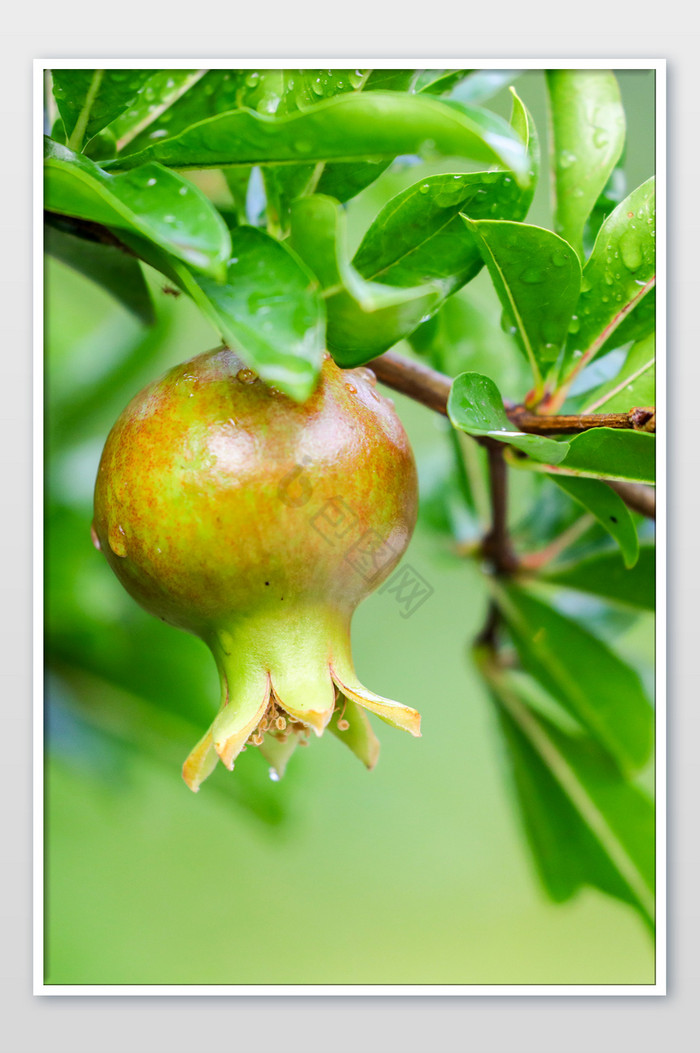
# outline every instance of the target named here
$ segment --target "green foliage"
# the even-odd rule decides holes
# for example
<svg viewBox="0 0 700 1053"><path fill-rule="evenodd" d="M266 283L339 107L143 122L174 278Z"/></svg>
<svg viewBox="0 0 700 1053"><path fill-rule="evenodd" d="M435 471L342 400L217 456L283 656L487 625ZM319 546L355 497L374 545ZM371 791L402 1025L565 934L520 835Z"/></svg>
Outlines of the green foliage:
<svg viewBox="0 0 700 1053"><path fill-rule="evenodd" d="M187 311L237 351L262 380L301 402L314 391L325 347L342 367L360 366L407 339L414 353L454 379L437 466L423 466L422 523L437 534L450 567L465 553L487 563L490 479L484 445L505 452L516 510L510 518L515 570L492 582L497 628L475 654L493 704L525 832L544 888L553 899L563 901L588 884L634 907L648 923L653 915L653 805L639 782L649 775L653 713L641 678L618 646L617 631L655 608L655 560L651 527L606 482L655 483L655 438L621 426L545 435L518 429L503 394L534 414L625 413L655 400L655 186L650 172L630 184L624 114L616 75L608 70L555 70L544 73L548 114L535 119L512 87L518 73L506 70L55 70L45 158L46 251L127 309L120 325L134 327L111 359L81 351L88 381L62 393L60 340L54 377L48 453L55 479L70 479L71 442L100 444L127 396L157 373L156 350L170 321L157 289L185 294L171 309L179 319ZM86 500L57 495L49 503L53 590L48 604L49 660L69 720L107 744L114 763L147 726L147 749L168 763L197 723L199 665L184 652L178 677L155 684L142 672L147 653L164 659L172 643L165 629L138 621L139 642L130 641L130 606L71 547L71 539L89 531ZM269 824L282 824L286 812L261 771L241 765L235 780L212 780L242 810ZM549 135L543 182L555 188L552 214L539 202L540 136ZM87 610L98 623L86 632Z"/></svg>

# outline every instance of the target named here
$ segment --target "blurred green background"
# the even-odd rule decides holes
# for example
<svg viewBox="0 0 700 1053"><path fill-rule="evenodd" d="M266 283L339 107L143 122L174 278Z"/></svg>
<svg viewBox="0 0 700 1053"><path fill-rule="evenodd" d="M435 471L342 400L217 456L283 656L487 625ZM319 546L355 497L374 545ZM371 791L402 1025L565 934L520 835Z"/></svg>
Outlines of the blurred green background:
<svg viewBox="0 0 700 1053"><path fill-rule="evenodd" d="M220 766L195 796L180 779L181 762L209 724L219 701L215 665L203 644L147 615L126 595L90 541L92 490L101 449L113 421L132 395L168 367L216 344L218 338L189 302L162 294L162 280L150 275L159 321L147 331L96 287L56 261L46 262L46 580L47 674L45 819L46 983L55 984L652 984L653 943L634 910L589 889L564 906L547 902L536 877L516 811L495 714L470 662L469 643L483 622L487 598L479 566L456 555L438 496L452 464L446 425L439 417L399 396L394 397L417 457L423 504L420 521L405 559L435 590L409 619L390 593L374 593L356 614L352 638L358 675L369 688L421 710L423 737L417 741L376 721L383 752L371 774L334 737L326 736L296 753L282 782L272 782L259 752L249 750L231 775ZM505 397L520 396L528 386L519 359L498 324L500 311L483 273L460 297L479 304L494 324L487 346L469 338L458 347L459 367L482 369L498 379ZM632 70L619 73L628 120L627 187L637 186L654 171L653 73ZM352 249L385 200L427 172L477 168L443 161L391 170L348 206ZM605 623L619 651L650 681L654 620L645 617ZM546 150L543 76L533 70L514 82L536 120ZM538 190L528 221L551 225L546 179ZM516 478L513 515L526 511L533 480ZM504 90L489 105L507 115L511 104Z"/></svg>

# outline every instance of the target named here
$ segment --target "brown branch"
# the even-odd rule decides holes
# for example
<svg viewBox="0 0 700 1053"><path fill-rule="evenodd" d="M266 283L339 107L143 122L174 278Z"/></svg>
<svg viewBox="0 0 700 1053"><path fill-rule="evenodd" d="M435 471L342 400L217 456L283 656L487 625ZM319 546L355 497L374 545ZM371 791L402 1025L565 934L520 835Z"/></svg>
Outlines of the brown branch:
<svg viewBox="0 0 700 1053"><path fill-rule="evenodd" d="M646 485L618 480L605 480L610 487L618 494L629 508L651 519L655 519L656 500L654 488Z"/></svg>
<svg viewBox="0 0 700 1053"><path fill-rule="evenodd" d="M64 232L91 242L117 248L127 254L135 257L136 253L123 243L111 230L99 223L67 216L45 210L44 215L45 222L49 225Z"/></svg>
<svg viewBox="0 0 700 1053"><path fill-rule="evenodd" d="M653 407L636 407L625 413L610 414L562 415L544 415L533 413L524 406L505 403L504 408L509 420L522 431L534 434L569 434L578 433L597 427L640 430L655 432L655 412ZM450 377L420 363L415 362L395 352L388 352L368 363L381 382L442 414L447 415L447 402L452 382Z"/></svg>

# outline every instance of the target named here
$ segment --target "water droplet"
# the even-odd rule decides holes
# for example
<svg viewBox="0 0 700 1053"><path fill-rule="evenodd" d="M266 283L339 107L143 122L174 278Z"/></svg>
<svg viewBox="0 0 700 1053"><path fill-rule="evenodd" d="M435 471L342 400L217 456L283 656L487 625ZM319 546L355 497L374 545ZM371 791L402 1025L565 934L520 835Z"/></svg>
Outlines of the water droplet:
<svg viewBox="0 0 700 1053"><path fill-rule="evenodd" d="M253 384L257 379L257 375L251 370L247 368L242 368L236 375L236 379L240 382L246 384Z"/></svg>
<svg viewBox="0 0 700 1053"><path fill-rule="evenodd" d="M252 87L255 86L259 79L259 73L254 70L249 73L246 77L245 82L248 87Z"/></svg>
<svg viewBox="0 0 700 1053"><path fill-rule="evenodd" d="M152 186L156 184L156 179L152 177L147 180L146 183L147 186Z"/></svg>
<svg viewBox="0 0 700 1053"><path fill-rule="evenodd" d="M592 287L592 282L587 277L582 278L580 289L582 293L590 291Z"/></svg>
<svg viewBox="0 0 700 1053"><path fill-rule="evenodd" d="M117 525L116 528L111 528L108 533L108 541L110 548L114 554L121 558L125 558L127 554L126 539L126 535L122 525Z"/></svg>
<svg viewBox="0 0 700 1053"><path fill-rule="evenodd" d="M565 169L576 163L577 159L576 155L569 151L562 151L559 157L559 163L560 167Z"/></svg>
<svg viewBox="0 0 700 1053"><path fill-rule="evenodd" d="M609 271L605 271L604 279L607 285L611 285L614 283L614 279L613 274Z"/></svg>
<svg viewBox="0 0 700 1053"><path fill-rule="evenodd" d="M520 280L527 284L540 284L544 279L544 273L540 268L532 266L525 269L520 275Z"/></svg>
<svg viewBox="0 0 700 1053"><path fill-rule="evenodd" d="M551 261L554 266L559 268L565 266L569 258L570 254L564 251L557 251L552 254Z"/></svg>
<svg viewBox="0 0 700 1053"><path fill-rule="evenodd" d="M605 148L609 143L609 137L607 131L602 128L595 128L593 136L593 143L596 148Z"/></svg>
<svg viewBox="0 0 700 1053"><path fill-rule="evenodd" d="M346 387L349 393L353 394L357 392L357 388L352 384L350 383L346 383Z"/></svg>
<svg viewBox="0 0 700 1053"><path fill-rule="evenodd" d="M419 189L420 194L425 194L429 192L430 187L429 184L425 183L425 184L421 185Z"/></svg>
<svg viewBox="0 0 700 1053"><path fill-rule="evenodd" d="M165 137L168 133L166 128L162 128L154 130L150 135L149 138L153 140L159 139Z"/></svg>
<svg viewBox="0 0 700 1053"><path fill-rule="evenodd" d="M271 781L276 782L280 781L280 775L272 766L269 770L269 777Z"/></svg>
<svg viewBox="0 0 700 1053"><path fill-rule="evenodd" d="M184 196L188 193L188 188L184 186L179 189L179 195Z"/></svg>
<svg viewBox="0 0 700 1053"><path fill-rule="evenodd" d="M92 523L90 529L91 538L93 545L97 551L101 551L101 544L99 538L95 529L94 523Z"/></svg>
<svg viewBox="0 0 700 1053"><path fill-rule="evenodd" d="M575 349L573 352L573 357L577 359L581 357L582 357L583 351L580 349Z"/></svg>
<svg viewBox="0 0 700 1053"><path fill-rule="evenodd" d="M637 270L643 261L641 247L635 235L627 231L622 234L620 241L620 248L623 262L629 271Z"/></svg>
<svg viewBox="0 0 700 1053"><path fill-rule="evenodd" d="M580 327L580 321L577 315L573 315L568 328L569 333L574 334L579 331Z"/></svg>
<svg viewBox="0 0 700 1053"><path fill-rule="evenodd" d="M299 139L294 144L295 150L300 153L307 154L312 151L313 145L309 140Z"/></svg>

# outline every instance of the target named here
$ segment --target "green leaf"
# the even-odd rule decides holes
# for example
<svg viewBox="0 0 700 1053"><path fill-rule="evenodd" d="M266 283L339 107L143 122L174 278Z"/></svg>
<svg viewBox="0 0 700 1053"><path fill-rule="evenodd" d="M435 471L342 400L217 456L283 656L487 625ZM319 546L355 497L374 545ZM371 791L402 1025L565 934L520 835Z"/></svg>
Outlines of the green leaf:
<svg viewBox="0 0 700 1053"><path fill-rule="evenodd" d="M620 345L619 335L613 340L616 331L632 312L636 313L655 283L655 181L653 177L634 191L610 214L601 227L590 258L584 267L579 301L575 309L575 330L569 334L563 371L583 352L587 361L596 355ZM637 339L653 331L654 313L646 311L644 317L646 331L634 333Z"/></svg>
<svg viewBox="0 0 700 1053"><path fill-rule="evenodd" d="M639 558L633 569L627 569L618 551L610 551L596 554L571 564L542 570L540 574L541 579L554 584L599 596L633 607L651 611L655 611L655 545L642 543L639 550Z"/></svg>
<svg viewBox="0 0 700 1053"><path fill-rule="evenodd" d="M480 104L493 96L505 86L512 83L519 75L519 71L514 70L484 69L470 72L469 76L450 86L450 97L461 102L474 105ZM426 90L432 90L429 86Z"/></svg>
<svg viewBox="0 0 700 1053"><path fill-rule="evenodd" d="M146 140L155 134L158 138L162 137L159 122L163 113L176 105L183 96L195 86L207 72L203 70L174 69L163 69L150 72L150 75L128 107L110 123L109 127L122 149L144 131Z"/></svg>
<svg viewBox="0 0 700 1053"><path fill-rule="evenodd" d="M127 255L117 247L87 240L73 235L52 225L46 225L45 230L45 249L48 254L58 259L106 290L144 324L149 325L156 321L152 301L139 261Z"/></svg>
<svg viewBox="0 0 700 1053"><path fill-rule="evenodd" d="M544 686L551 696L585 727L615 759L622 770L641 768L649 759L653 733L653 712L637 673L602 642L577 623L517 585L493 583L495 600L507 624L524 669Z"/></svg>
<svg viewBox="0 0 700 1053"><path fill-rule="evenodd" d="M604 412L625 412L635 407L655 406L655 333L633 344L629 351L622 367L616 376L586 395L587 406L583 413L597 412L604 408Z"/></svg>
<svg viewBox="0 0 700 1053"><path fill-rule="evenodd" d="M543 228L509 221L493 220L472 221L465 216L464 221L473 236L486 264L507 318L512 326L519 346L529 362L537 383L550 364L556 360L566 337L573 309L578 298L581 278L581 268L575 252L561 237Z"/></svg>
<svg viewBox="0 0 700 1053"><path fill-rule="evenodd" d="M57 69L52 71L53 92L59 112L63 121L67 141L73 149L79 150L84 142L100 131L127 108L139 90L151 74L152 70L126 69L93 70L79 69Z"/></svg>
<svg viewBox="0 0 700 1053"><path fill-rule="evenodd" d="M520 219L526 213L522 192L508 173L442 174L426 177L388 201L370 226L353 260L353 264L364 278L402 287L438 280L447 296L475 276L483 265L481 254L460 216L463 211L475 218L493 216Z"/></svg>
<svg viewBox="0 0 700 1053"><path fill-rule="evenodd" d="M654 923L655 819L653 802L641 789L624 779L601 747L589 739L564 732L532 705L533 686L483 660L479 663L496 703L525 829L540 877L550 897L557 902L570 899L582 885L590 885L635 906L650 925Z"/></svg>
<svg viewBox="0 0 700 1053"><path fill-rule="evenodd" d="M629 511L621 497L606 484L595 479L562 476L553 474L549 477L577 502L591 512L618 544L622 553L626 567L634 566L639 556L639 543L636 529Z"/></svg>
<svg viewBox="0 0 700 1053"><path fill-rule="evenodd" d="M179 267L178 272L182 285L232 348L267 382L299 402L308 398L315 388L319 375L324 345L324 311L317 284L298 258L288 247L255 228L241 227L235 233L234 255L228 265L226 282L220 284L198 273Z"/></svg>
<svg viewBox="0 0 700 1053"><path fill-rule="evenodd" d="M260 70L230 69L196 71L180 83L171 76L155 88L164 95L163 102L151 101L152 108L130 138L123 151L124 156L137 153L153 143L172 138L193 125L222 113L246 107L262 113L287 112L287 106L283 102L287 86L286 71L282 69ZM167 95L173 90L167 86L172 84L176 89L174 95ZM150 83L144 88L144 95L149 94Z"/></svg>
<svg viewBox="0 0 700 1053"><path fill-rule="evenodd" d="M466 372L457 377L453 382L448 401L448 414L455 427L474 436L483 436L511 445L524 452L534 459L549 464L557 464L567 455L568 443L518 431L506 415L500 393L494 382L489 377L473 372Z"/></svg>
<svg viewBox="0 0 700 1053"><path fill-rule="evenodd" d="M333 199L317 194L312 196L298 199L292 204L292 229L291 242L295 250L321 282L327 315L327 345L339 364L346 367L359 365L382 353L413 330L428 313L435 309L441 297L441 290L433 285L424 285L413 288L396 288L364 281L348 261L345 241L344 212Z"/></svg>
<svg viewBox="0 0 700 1053"><path fill-rule="evenodd" d="M50 211L79 218L140 235L190 265L214 276L221 276L231 252L230 236L224 221L203 193L191 183L157 164L150 163L128 173L111 175L83 156L47 139L45 154L45 208Z"/></svg>
<svg viewBox="0 0 700 1053"><path fill-rule="evenodd" d="M547 70L547 77L554 145L554 173L556 200L555 229L572 245L583 261L583 233L585 224L608 180L623 149L625 137L625 118L618 84L613 72L604 70L562 70Z"/></svg>
<svg viewBox="0 0 700 1053"><path fill-rule="evenodd" d="M651 484L655 483L655 439L653 435L637 431L607 428L594 428L573 437L569 440L569 450L564 460L559 463L559 469L595 478L615 478Z"/></svg>
<svg viewBox="0 0 700 1053"><path fill-rule="evenodd" d="M355 92L323 101L303 112L276 117L244 109L223 113L186 128L176 136L155 141L137 153L115 159L109 167L130 168L153 160L178 169L220 167L242 164L297 163L391 157L398 154L428 151L480 160L510 168L524 185L528 182L528 165L525 147L507 123L496 115L423 96L409 96L387 92Z"/></svg>

